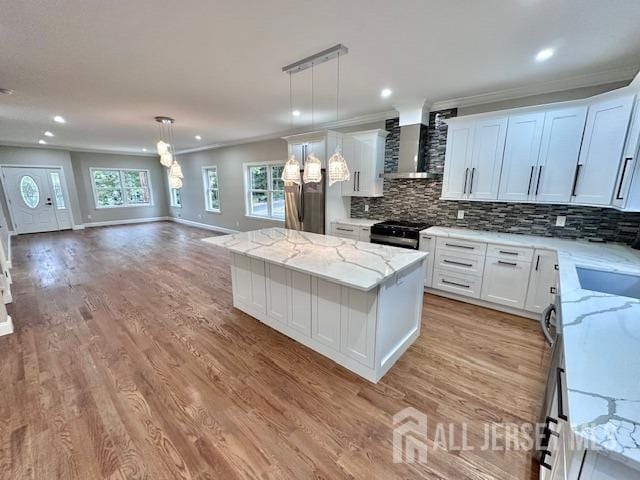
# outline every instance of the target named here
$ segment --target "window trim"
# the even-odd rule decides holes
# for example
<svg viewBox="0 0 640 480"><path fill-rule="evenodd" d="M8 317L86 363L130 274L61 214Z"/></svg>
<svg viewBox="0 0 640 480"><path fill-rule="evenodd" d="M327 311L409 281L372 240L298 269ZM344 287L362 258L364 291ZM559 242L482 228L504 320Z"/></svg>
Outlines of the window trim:
<svg viewBox="0 0 640 480"><path fill-rule="evenodd" d="M141 168L129 168L107 167L89 167L90 175L90 180L92 188L94 200L95 209L131 208L140 207L150 207L154 206L154 198L150 171L149 169ZM95 183L94 171L116 171L119 173L120 181L123 197L123 205L113 205L101 206L98 202L97 189ZM125 171L146 172L149 186L149 191L150 199L149 203L139 204L141 203L133 204L127 203L126 190L123 179L122 172L127 172Z"/></svg>
<svg viewBox="0 0 640 480"><path fill-rule="evenodd" d="M222 211L221 207L220 184L220 171L217 164L202 166L203 195L204 197L204 208L206 212L213 213L221 213ZM218 193L218 201L219 207L216 209L209 206L208 194L209 188L207 170L215 169L218 182L218 188L216 189Z"/></svg>
<svg viewBox="0 0 640 480"><path fill-rule="evenodd" d="M182 192L180 192L180 205L178 205L174 204L173 197L173 190L182 190L182 188L173 188L169 185L168 181L167 184L169 191L169 204L170 208L182 208ZM167 182L169 179L169 175L167 172Z"/></svg>
<svg viewBox="0 0 640 480"><path fill-rule="evenodd" d="M284 223L285 218L275 217L271 215L265 216L253 214L251 212L251 204L250 195L252 190L250 187L250 167L273 166L284 166L286 162L279 160L274 160L270 161L250 162L243 163L244 194L245 202L245 217L255 219L271 221ZM272 187L265 190L254 190L257 191L263 191L267 192L268 198L268 209L271 213L272 206L271 197L273 190L271 167L268 170L268 187Z"/></svg>

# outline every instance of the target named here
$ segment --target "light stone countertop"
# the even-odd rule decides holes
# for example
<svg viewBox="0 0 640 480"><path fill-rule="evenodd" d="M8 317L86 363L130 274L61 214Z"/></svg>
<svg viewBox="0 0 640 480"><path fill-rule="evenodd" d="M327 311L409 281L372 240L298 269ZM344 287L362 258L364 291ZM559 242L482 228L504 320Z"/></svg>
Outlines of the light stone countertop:
<svg viewBox="0 0 640 480"><path fill-rule="evenodd" d="M427 254L420 251L389 246L281 228L264 229L202 239L204 242L226 248L232 252L245 255L315 276L350 287L366 291L375 287L391 277L396 273L418 262L423 261Z"/></svg>
<svg viewBox="0 0 640 480"><path fill-rule="evenodd" d="M564 345L569 419L573 431L594 443L598 450L635 468L640 470L640 300L581 289L575 266L591 267L602 270L640 275L640 252L623 245L593 243L545 237L438 227L431 227L420 233L497 244L553 250L557 251L559 266L563 341Z"/></svg>

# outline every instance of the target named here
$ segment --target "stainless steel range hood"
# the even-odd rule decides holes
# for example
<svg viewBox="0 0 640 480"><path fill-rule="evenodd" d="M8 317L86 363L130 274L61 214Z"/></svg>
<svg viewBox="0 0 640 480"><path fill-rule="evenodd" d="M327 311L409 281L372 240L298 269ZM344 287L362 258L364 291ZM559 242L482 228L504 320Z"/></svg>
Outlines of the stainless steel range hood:
<svg viewBox="0 0 640 480"><path fill-rule="evenodd" d="M427 128L429 114L429 110L422 101L417 104L412 104L400 106L396 106L400 114L400 133L398 167L397 172L389 172L382 175L384 178L395 179L433 179L440 178L442 174L427 171Z"/></svg>

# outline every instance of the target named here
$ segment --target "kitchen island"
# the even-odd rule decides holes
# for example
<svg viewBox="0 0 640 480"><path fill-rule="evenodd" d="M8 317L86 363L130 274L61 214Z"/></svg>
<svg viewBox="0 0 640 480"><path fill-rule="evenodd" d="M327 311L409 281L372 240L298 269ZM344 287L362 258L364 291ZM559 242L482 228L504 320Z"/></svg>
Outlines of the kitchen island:
<svg viewBox="0 0 640 480"><path fill-rule="evenodd" d="M371 382L378 382L419 335L421 324L425 252L279 228L259 230L208 238L202 241L230 250L231 256L232 289L234 306L280 332L318 352Z"/></svg>

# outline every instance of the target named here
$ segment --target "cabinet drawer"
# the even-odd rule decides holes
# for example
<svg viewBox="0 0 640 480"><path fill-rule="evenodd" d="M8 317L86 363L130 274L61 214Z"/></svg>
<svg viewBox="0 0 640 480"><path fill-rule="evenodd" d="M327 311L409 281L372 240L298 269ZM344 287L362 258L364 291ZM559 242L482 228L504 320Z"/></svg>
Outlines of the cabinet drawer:
<svg viewBox="0 0 640 480"><path fill-rule="evenodd" d="M435 268L446 271L461 273L472 275L481 276L484 269L484 257L480 255L465 255L455 251L437 249L435 257Z"/></svg>
<svg viewBox="0 0 640 480"><path fill-rule="evenodd" d="M521 309L524 309L528 285L531 263L530 261L504 260L487 256L484 271L483 285L481 298L487 301Z"/></svg>
<svg viewBox="0 0 640 480"><path fill-rule="evenodd" d="M482 278L474 275L469 275L447 271L435 268L433 278L433 287L442 290L474 298L479 298L482 284Z"/></svg>
<svg viewBox="0 0 640 480"><path fill-rule="evenodd" d="M480 255L484 255L486 251L487 245L486 243L477 242L447 238L445 237L438 237L436 243L438 251L449 250L447 251L462 253L462 252Z"/></svg>
<svg viewBox="0 0 640 480"><path fill-rule="evenodd" d="M345 224L333 223L331 229L331 234L334 236L356 240L360 239L359 227L347 225Z"/></svg>
<svg viewBox="0 0 640 480"><path fill-rule="evenodd" d="M364 242L370 242L370 228L368 227L359 227L359 241Z"/></svg>
<svg viewBox="0 0 640 480"><path fill-rule="evenodd" d="M487 247L487 256L510 261L520 260L529 261L533 258L533 249L524 247L516 247L490 244Z"/></svg>

